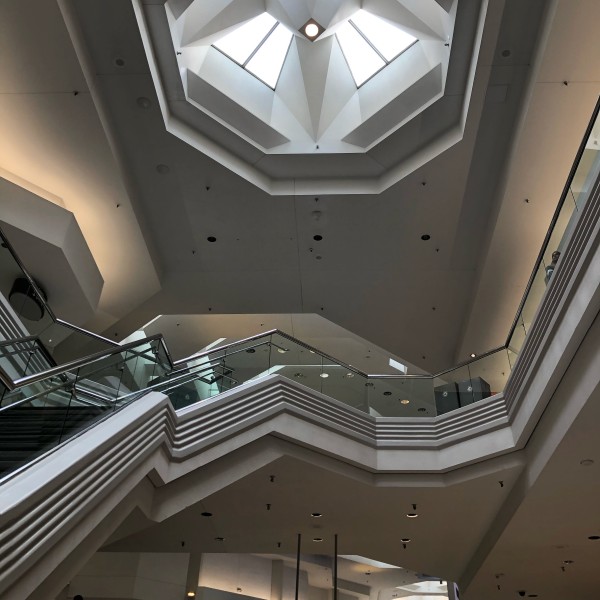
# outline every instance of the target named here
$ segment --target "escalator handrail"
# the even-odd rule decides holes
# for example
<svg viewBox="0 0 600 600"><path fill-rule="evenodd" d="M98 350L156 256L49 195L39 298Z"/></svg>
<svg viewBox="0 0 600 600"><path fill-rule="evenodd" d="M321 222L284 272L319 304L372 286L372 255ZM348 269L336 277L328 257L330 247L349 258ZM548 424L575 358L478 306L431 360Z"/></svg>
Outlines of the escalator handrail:
<svg viewBox="0 0 600 600"><path fill-rule="evenodd" d="M161 334L156 334L146 338L128 343L108 350L104 350L69 362L50 369L11 381L11 385L7 386L11 390L38 382L51 377L63 374L74 369L81 367L117 354L119 354L135 348L145 343L149 343L153 341L158 341L164 348L164 340ZM170 366L173 366L169 355L167 354Z"/></svg>

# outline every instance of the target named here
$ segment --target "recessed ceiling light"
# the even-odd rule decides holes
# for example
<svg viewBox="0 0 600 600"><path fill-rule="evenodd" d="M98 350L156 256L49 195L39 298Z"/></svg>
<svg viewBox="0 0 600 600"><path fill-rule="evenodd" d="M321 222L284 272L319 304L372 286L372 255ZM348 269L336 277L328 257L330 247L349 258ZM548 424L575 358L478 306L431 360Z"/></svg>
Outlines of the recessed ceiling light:
<svg viewBox="0 0 600 600"><path fill-rule="evenodd" d="M213 515L212 513L208 512L203 512L202 511L201 516L206 517L212 517Z"/></svg>
<svg viewBox="0 0 600 600"><path fill-rule="evenodd" d="M305 28L305 34L308 36L306 37L315 38L319 31L319 29L317 25L313 23L309 23Z"/></svg>
<svg viewBox="0 0 600 600"><path fill-rule="evenodd" d="M168 165L164 164L158 164L156 167L156 171L161 174L166 174L170 172L170 168Z"/></svg>
<svg viewBox="0 0 600 600"><path fill-rule="evenodd" d="M322 517L322 513L317 512L313 512L312 514L311 512L311 517L318 518Z"/></svg>
<svg viewBox="0 0 600 600"><path fill-rule="evenodd" d="M402 538L399 540L403 543L409 543L411 540L411 538Z"/></svg>
<svg viewBox="0 0 600 600"><path fill-rule="evenodd" d="M383 392L384 397L385 396L389 396L392 395L392 392L390 391L387 391Z"/></svg>
<svg viewBox="0 0 600 600"><path fill-rule="evenodd" d="M431 236L429 234L425 234L421 236L421 240L426 241L430 240Z"/></svg>
<svg viewBox="0 0 600 600"><path fill-rule="evenodd" d="M249 348L245 350L247 351L245 352L250 353L254 353L257 351L253 348Z"/></svg>
<svg viewBox="0 0 600 600"><path fill-rule="evenodd" d="M322 236L317 234L318 235L314 235L313 238L316 241L320 241L324 238Z"/></svg>
<svg viewBox="0 0 600 600"><path fill-rule="evenodd" d="M405 515L409 518L417 518L418 516L418 514L416 513L408 513Z"/></svg>
<svg viewBox="0 0 600 600"><path fill-rule="evenodd" d="M356 375L353 374L355 373L350 372L346 373L345 377L348 378L352 378Z"/></svg>
<svg viewBox="0 0 600 600"><path fill-rule="evenodd" d="M418 412L426 412L427 410L426 408L422 407L420 408L418 408Z"/></svg>
<svg viewBox="0 0 600 600"><path fill-rule="evenodd" d="M283 354L287 352L288 350L284 348L278 348L278 353L279 353Z"/></svg>
<svg viewBox="0 0 600 600"><path fill-rule="evenodd" d="M580 465L585 466L590 466L594 464L594 460L592 459L584 459L580 461Z"/></svg>
<svg viewBox="0 0 600 600"><path fill-rule="evenodd" d="M195 592L191 591L189 592L187 592L187 597L191 597L190 598L195 597Z"/></svg>
<svg viewBox="0 0 600 600"><path fill-rule="evenodd" d="M207 241L213 243L217 241L217 238L214 236L209 236L208 238L207 236Z"/></svg>
<svg viewBox="0 0 600 600"><path fill-rule="evenodd" d="M321 378L325 378L329 377L329 374L327 373L321 373L320 376Z"/></svg>
<svg viewBox="0 0 600 600"><path fill-rule="evenodd" d="M317 537L315 538L313 538L313 542L322 542L323 540L323 538Z"/></svg>
<svg viewBox="0 0 600 600"><path fill-rule="evenodd" d="M225 541L225 538L223 537L214 537L215 541L221 542Z"/></svg>
<svg viewBox="0 0 600 600"><path fill-rule="evenodd" d="M404 399L400 400L400 403L404 405L408 405L410 402L410 400L408 399Z"/></svg>
<svg viewBox="0 0 600 600"><path fill-rule="evenodd" d="M470 356L471 358L475 358L476 356L476 354L475 353L471 353Z"/></svg>
<svg viewBox="0 0 600 600"><path fill-rule="evenodd" d="M574 564L574 561L572 560L563 560L563 564L567 565Z"/></svg>
<svg viewBox="0 0 600 600"><path fill-rule="evenodd" d="M313 41L317 39L324 31L324 28L317 22L313 19L309 19L299 30L308 40Z"/></svg>
<svg viewBox="0 0 600 600"><path fill-rule="evenodd" d="M600 540L600 535L591 535L593 536L588 536L588 539L591 540L595 541L596 540Z"/></svg>

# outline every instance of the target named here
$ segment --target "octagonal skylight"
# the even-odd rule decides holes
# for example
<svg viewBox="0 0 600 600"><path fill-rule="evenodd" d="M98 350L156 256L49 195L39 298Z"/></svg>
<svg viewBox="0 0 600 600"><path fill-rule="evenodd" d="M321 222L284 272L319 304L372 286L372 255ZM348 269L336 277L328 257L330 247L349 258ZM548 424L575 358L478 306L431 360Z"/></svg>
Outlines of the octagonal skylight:
<svg viewBox="0 0 600 600"><path fill-rule="evenodd" d="M461 138L464 111L471 89L467 83L471 62L457 61L455 70L449 70L450 58L467 56L474 45L479 20L473 16L467 27L454 36L457 1L423 0L218 0L168 0L158 3L133 0L152 71L167 130L270 193L312 193L311 189L323 189L322 179L338 190L385 189L428 160L427 152L438 153ZM458 90L466 90L465 102L452 100L450 114L445 92L449 76ZM312 40L302 32L308 22L318 23L323 30ZM385 139L402 138L402 143L380 146ZM427 111L427 127L422 127L418 119ZM447 137L449 123L460 124ZM342 160L340 154L355 156Z"/></svg>
<svg viewBox="0 0 600 600"><path fill-rule="evenodd" d="M359 87L376 74L415 42L416 38L383 19L364 10L360 9L337 30L336 37L357 87ZM213 46L270 87L275 89L294 34L268 13L265 12L253 18L215 42Z"/></svg>

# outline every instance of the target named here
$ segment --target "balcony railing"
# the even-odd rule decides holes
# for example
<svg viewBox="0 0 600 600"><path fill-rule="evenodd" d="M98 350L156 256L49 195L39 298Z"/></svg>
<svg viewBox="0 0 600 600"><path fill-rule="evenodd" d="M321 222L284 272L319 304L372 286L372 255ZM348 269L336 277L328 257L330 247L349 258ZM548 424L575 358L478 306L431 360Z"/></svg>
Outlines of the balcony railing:
<svg viewBox="0 0 600 600"><path fill-rule="evenodd" d="M12 437L30 435L32 446L2 468L11 469L34 456L55 446L89 425L153 390L166 393L175 408L179 409L272 374L277 374L331 397L355 409L376 417L434 417L473 403L503 391L546 290L552 286L555 271L561 268L561 256L600 172L600 153L592 142L600 131L598 103L557 208L505 345L446 371L433 375L374 375L365 373L277 329L173 362L161 336L155 336L121 346L82 330L56 318L48 306L41 291L18 259L4 236L2 263L28 282L28 294L36 298L44 310L42 319L29 327L31 336L20 340L10 340L0 344L0 365L5 388L0 399L0 438L5 447ZM68 334L92 339L101 348L98 352L76 361L48 368L53 352L43 341L49 336ZM34 357L38 360L38 373L32 363ZM19 307L12 306L19 315Z"/></svg>

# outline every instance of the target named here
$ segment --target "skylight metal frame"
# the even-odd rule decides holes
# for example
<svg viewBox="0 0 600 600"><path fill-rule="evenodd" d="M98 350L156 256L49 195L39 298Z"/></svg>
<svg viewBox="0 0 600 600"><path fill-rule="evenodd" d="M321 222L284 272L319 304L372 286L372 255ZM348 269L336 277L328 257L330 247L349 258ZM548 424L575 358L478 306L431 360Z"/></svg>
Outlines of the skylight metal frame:
<svg viewBox="0 0 600 600"><path fill-rule="evenodd" d="M294 36L293 31L282 62L282 67L279 72L274 86L272 86L251 71L246 68L247 65L257 53L271 35L272 35L279 25L287 29L280 21L276 21L259 43L249 55L243 63L240 62L218 47L214 43L210 46L242 68L247 73L254 77L263 84L275 91L278 82L290 49L292 41Z"/></svg>
<svg viewBox="0 0 600 600"><path fill-rule="evenodd" d="M373 73L359 85L354 77L351 66L337 35L335 36L343 56L355 82L357 89L359 89L379 73L416 44L420 40L416 37L413 42L406 47L390 60L387 60L383 54L379 51L373 43L350 18L347 23L353 27L354 29L366 42L384 62L384 65Z"/></svg>

